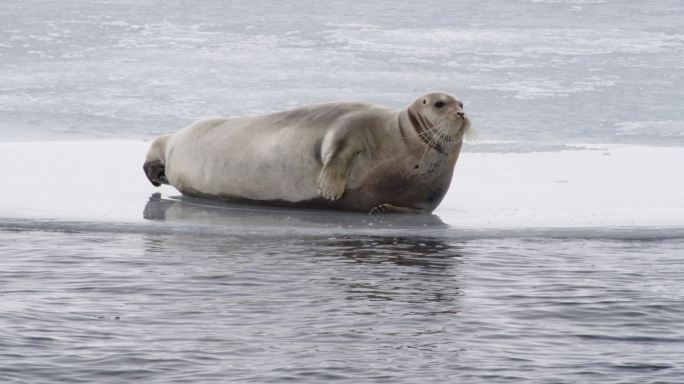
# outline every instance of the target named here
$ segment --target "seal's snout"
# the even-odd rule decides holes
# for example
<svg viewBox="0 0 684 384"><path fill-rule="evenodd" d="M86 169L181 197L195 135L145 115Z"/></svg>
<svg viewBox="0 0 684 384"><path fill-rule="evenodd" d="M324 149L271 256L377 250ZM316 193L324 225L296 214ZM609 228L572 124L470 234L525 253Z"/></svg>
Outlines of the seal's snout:
<svg viewBox="0 0 684 384"><path fill-rule="evenodd" d="M455 113L457 114L456 115L462 119L465 117L465 113L463 111L459 111Z"/></svg>

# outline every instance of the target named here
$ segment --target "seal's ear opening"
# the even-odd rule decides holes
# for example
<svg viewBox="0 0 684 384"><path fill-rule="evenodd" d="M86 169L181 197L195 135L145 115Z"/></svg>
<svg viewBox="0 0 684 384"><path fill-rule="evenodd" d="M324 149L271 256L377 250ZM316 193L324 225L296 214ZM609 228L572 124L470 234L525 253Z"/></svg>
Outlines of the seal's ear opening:
<svg viewBox="0 0 684 384"><path fill-rule="evenodd" d="M158 159L153 161L145 162L143 166L143 169L148 179L154 186L158 187L163 183L168 184L165 174L165 166Z"/></svg>

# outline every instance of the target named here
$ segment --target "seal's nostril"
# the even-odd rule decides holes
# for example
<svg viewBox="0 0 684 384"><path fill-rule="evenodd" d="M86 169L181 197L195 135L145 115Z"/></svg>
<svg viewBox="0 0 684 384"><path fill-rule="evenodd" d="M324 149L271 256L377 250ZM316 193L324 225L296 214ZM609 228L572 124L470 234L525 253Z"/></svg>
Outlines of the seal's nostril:
<svg viewBox="0 0 684 384"><path fill-rule="evenodd" d="M459 112L455 113L460 117L463 118L465 114L463 113L465 112Z"/></svg>

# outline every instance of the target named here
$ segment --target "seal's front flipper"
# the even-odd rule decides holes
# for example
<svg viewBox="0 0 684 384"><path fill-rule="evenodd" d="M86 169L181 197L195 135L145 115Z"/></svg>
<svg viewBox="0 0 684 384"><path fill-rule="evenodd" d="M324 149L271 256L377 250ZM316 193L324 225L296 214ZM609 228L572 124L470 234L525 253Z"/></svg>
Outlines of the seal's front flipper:
<svg viewBox="0 0 684 384"><path fill-rule="evenodd" d="M143 169L148 179L153 185L157 187L163 184L169 184L165 174L165 165L158 160L144 162Z"/></svg>
<svg viewBox="0 0 684 384"><path fill-rule="evenodd" d="M347 183L348 168L339 162L331 162L331 163L324 165L318 177L317 184L317 190L319 195L329 200L337 200L342 197Z"/></svg>
<svg viewBox="0 0 684 384"><path fill-rule="evenodd" d="M381 204L372 208L369 212L370 215L378 214L383 213L398 213L413 214L417 214L426 213L425 211L420 209L414 208L397 206L390 204Z"/></svg>
<svg viewBox="0 0 684 384"><path fill-rule="evenodd" d="M345 190L353 159L361 152L347 142L338 138L333 137L332 139L325 139L322 145L322 151L321 158L323 165L317 180L316 185L318 194L326 199L334 201L341 198Z"/></svg>

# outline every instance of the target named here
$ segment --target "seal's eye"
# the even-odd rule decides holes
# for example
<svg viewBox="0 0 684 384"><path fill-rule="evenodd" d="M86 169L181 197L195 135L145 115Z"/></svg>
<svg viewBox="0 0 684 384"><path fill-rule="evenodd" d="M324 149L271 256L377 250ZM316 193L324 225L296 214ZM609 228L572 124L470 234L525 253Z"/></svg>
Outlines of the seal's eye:
<svg viewBox="0 0 684 384"><path fill-rule="evenodd" d="M459 102L459 107L462 109L464 106L462 102Z"/></svg>
<svg viewBox="0 0 684 384"><path fill-rule="evenodd" d="M427 102L427 101L425 98L423 101L423 104L426 104Z"/></svg>
<svg viewBox="0 0 684 384"><path fill-rule="evenodd" d="M438 101L433 105L437 108L441 108L446 105L445 104L443 101Z"/></svg>

